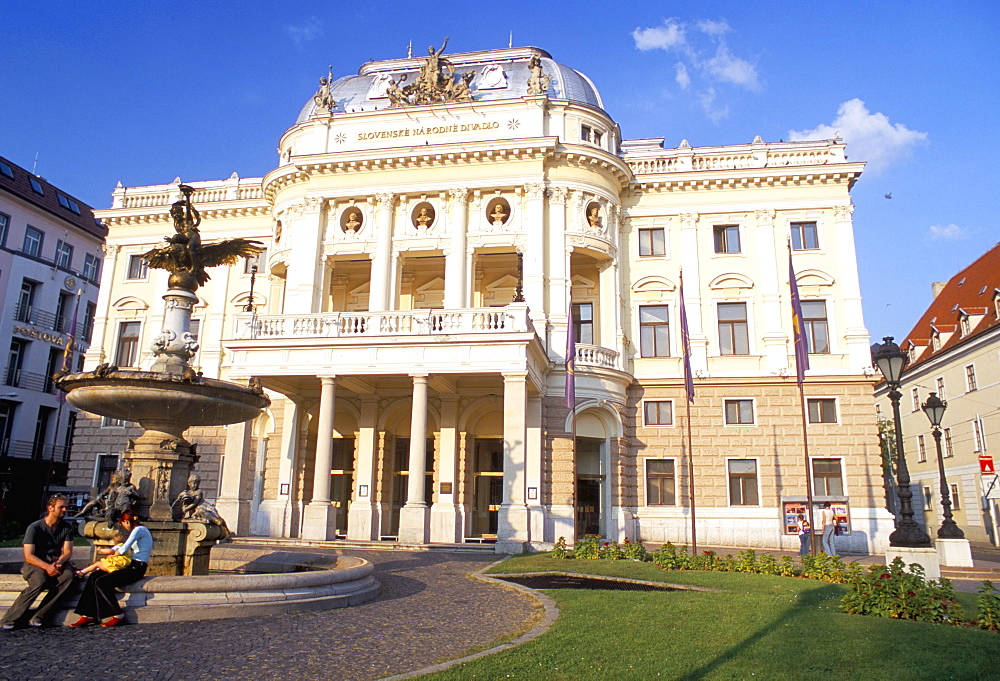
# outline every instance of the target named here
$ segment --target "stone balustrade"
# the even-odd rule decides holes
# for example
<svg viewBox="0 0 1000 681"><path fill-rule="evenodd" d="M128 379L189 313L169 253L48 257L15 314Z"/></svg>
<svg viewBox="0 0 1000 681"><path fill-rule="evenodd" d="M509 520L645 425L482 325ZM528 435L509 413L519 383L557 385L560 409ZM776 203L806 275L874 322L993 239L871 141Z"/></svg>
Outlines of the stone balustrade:
<svg viewBox="0 0 1000 681"><path fill-rule="evenodd" d="M619 368L618 364L619 352L601 346L576 344L576 365L591 366L616 369Z"/></svg>
<svg viewBox="0 0 1000 681"><path fill-rule="evenodd" d="M846 162L843 143L838 141L824 140L823 141L748 145L735 151L733 147L717 148L713 147L701 148L683 147L668 149L647 146L625 152L625 159L635 175L644 175L702 171L732 170L832 164Z"/></svg>

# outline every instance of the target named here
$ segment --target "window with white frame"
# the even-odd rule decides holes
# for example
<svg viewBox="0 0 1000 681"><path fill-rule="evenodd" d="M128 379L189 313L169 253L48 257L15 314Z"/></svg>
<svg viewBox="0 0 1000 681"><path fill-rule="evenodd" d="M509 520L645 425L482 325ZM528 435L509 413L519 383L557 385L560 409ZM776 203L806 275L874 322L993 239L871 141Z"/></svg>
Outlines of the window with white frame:
<svg viewBox="0 0 1000 681"><path fill-rule="evenodd" d="M977 390L977 382L974 364L971 364L965 367L966 380L967 384L967 392L971 392Z"/></svg>
<svg viewBox="0 0 1000 681"><path fill-rule="evenodd" d="M638 230L639 252L640 256L665 256L665 230L661 227L654 227L652 228L642 228Z"/></svg>
<svg viewBox="0 0 1000 681"><path fill-rule="evenodd" d="M724 407L725 421L726 425L754 425L754 411L752 399L728 399L724 401Z"/></svg>
<svg viewBox="0 0 1000 681"><path fill-rule="evenodd" d="M746 355L750 354L749 345L748 320L747 316L746 303L719 303L717 307L720 350L721 355Z"/></svg>
<svg viewBox="0 0 1000 681"><path fill-rule="evenodd" d="M669 426L673 425L673 404L672 400L648 400L643 402L644 408L644 424L647 426Z"/></svg>
<svg viewBox="0 0 1000 681"><path fill-rule="evenodd" d="M675 478L675 463L673 459L646 459L646 505L676 505Z"/></svg>
<svg viewBox="0 0 1000 681"><path fill-rule="evenodd" d="M93 282L97 282L99 276L100 260L97 256L87 253L85 257L83 269L81 273L83 277Z"/></svg>
<svg viewBox="0 0 1000 681"><path fill-rule="evenodd" d="M985 452L985 435L983 429L983 424L981 418L977 415L972 421L973 432L974 440L975 452Z"/></svg>
<svg viewBox="0 0 1000 681"><path fill-rule="evenodd" d="M943 428L944 442L944 457L950 458L954 456L954 451L951 428Z"/></svg>
<svg viewBox="0 0 1000 681"><path fill-rule="evenodd" d="M963 337L967 335L971 332L971 325L969 315L963 313L960 317L960 336Z"/></svg>
<svg viewBox="0 0 1000 681"><path fill-rule="evenodd" d="M844 496L844 489L841 458L818 458L812 460L812 467L814 494L818 496Z"/></svg>
<svg viewBox="0 0 1000 681"><path fill-rule="evenodd" d="M734 459L728 461L728 476L731 505L759 505L757 470L757 460Z"/></svg>
<svg viewBox="0 0 1000 681"><path fill-rule="evenodd" d="M919 392L917 387L913 387L911 390L911 410L914 412L918 411L920 408Z"/></svg>
<svg viewBox="0 0 1000 681"><path fill-rule="evenodd" d="M722 254L734 254L741 253L740 234L739 225L715 225L713 228L713 236L715 253Z"/></svg>
<svg viewBox="0 0 1000 681"><path fill-rule="evenodd" d="M950 484L952 506L952 510L957 511L961 510L962 503L961 502L961 497L959 493L959 488L957 484Z"/></svg>
<svg viewBox="0 0 1000 681"><path fill-rule="evenodd" d="M10 222L10 216L4 213L0 213L0 246L5 246Z"/></svg>
<svg viewBox="0 0 1000 681"><path fill-rule="evenodd" d="M918 463L926 462L927 459L926 452L925 436L922 434L917 435L918 455Z"/></svg>
<svg viewBox="0 0 1000 681"><path fill-rule="evenodd" d="M932 494L931 488L928 486L923 486L924 504L924 511L930 511L932 506L931 502Z"/></svg>
<svg viewBox="0 0 1000 681"><path fill-rule="evenodd" d="M95 463L94 486L99 493L107 489L111 483L113 473L118 469L119 457L115 454L99 454Z"/></svg>
<svg viewBox="0 0 1000 681"><path fill-rule="evenodd" d="M818 242L817 227L816 222L794 222L790 225L792 248L794 250L814 250L819 248Z"/></svg>
<svg viewBox="0 0 1000 681"><path fill-rule="evenodd" d="M585 344L594 344L594 326L593 303L574 303L572 306L574 331L576 343Z"/></svg>
<svg viewBox="0 0 1000 681"><path fill-rule="evenodd" d="M28 225L25 232L22 248L22 252L30 256L37 257L41 257L44 234L42 231Z"/></svg>
<svg viewBox="0 0 1000 681"><path fill-rule="evenodd" d="M945 386L944 377L937 377L936 382L937 396L942 400L946 400Z"/></svg>
<svg viewBox="0 0 1000 681"><path fill-rule="evenodd" d="M801 301L801 307L808 354L826 354L830 353L829 327L825 301Z"/></svg>
<svg viewBox="0 0 1000 681"><path fill-rule="evenodd" d="M55 262L58 268L70 269L72 264L73 246L61 240L58 240L55 253Z"/></svg>
<svg viewBox="0 0 1000 681"><path fill-rule="evenodd" d="M140 322L136 321L127 321L119 324L115 356L115 364L119 367L133 367L137 366L139 354Z"/></svg>
<svg viewBox="0 0 1000 681"><path fill-rule="evenodd" d="M821 424L822 423L830 424L837 423L837 411L835 398L807 398L808 418L809 423Z"/></svg>
<svg viewBox="0 0 1000 681"><path fill-rule="evenodd" d="M662 305L646 305L639 307L640 339L640 353L642 357L670 357L668 306Z"/></svg>
<svg viewBox="0 0 1000 681"><path fill-rule="evenodd" d="M129 255L128 266L126 277L129 280L143 280L147 278L148 266L142 255Z"/></svg>

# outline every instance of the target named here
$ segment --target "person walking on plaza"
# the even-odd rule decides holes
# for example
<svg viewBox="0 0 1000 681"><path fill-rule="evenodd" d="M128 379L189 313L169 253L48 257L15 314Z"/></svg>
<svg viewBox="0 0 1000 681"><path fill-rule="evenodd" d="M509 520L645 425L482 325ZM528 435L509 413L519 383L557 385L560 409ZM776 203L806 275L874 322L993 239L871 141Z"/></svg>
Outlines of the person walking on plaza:
<svg viewBox="0 0 1000 681"><path fill-rule="evenodd" d="M825 502L821 514L821 521L820 525L823 527L822 546L822 550L828 555L836 555L834 539L835 529L835 517L830 502Z"/></svg>
<svg viewBox="0 0 1000 681"><path fill-rule="evenodd" d="M70 627L81 627L103 620L102 626L107 627L117 626L123 622L125 617L117 599L116 591L118 587L133 583L145 575L151 555L153 539L149 529L144 526L133 511L124 511L119 524L130 534L124 543L114 547L114 552L119 555L124 555L131 549L133 558L128 565L112 572L106 572L99 570L92 572L88 579L75 611L81 617Z"/></svg>
<svg viewBox="0 0 1000 681"><path fill-rule="evenodd" d="M811 527L808 520L804 516L803 514L798 514L799 528L800 550L798 554L800 556L808 554L811 535Z"/></svg>
<svg viewBox="0 0 1000 681"><path fill-rule="evenodd" d="M11 630L23 619L31 605L43 590L48 592L27 624L33 627L41 627L45 618L75 582L71 561L73 541L77 533L74 525L64 519L68 505L68 498L60 493L49 497L46 515L28 526L23 541L24 564L20 573L28 585L20 594L0 621L0 630Z"/></svg>

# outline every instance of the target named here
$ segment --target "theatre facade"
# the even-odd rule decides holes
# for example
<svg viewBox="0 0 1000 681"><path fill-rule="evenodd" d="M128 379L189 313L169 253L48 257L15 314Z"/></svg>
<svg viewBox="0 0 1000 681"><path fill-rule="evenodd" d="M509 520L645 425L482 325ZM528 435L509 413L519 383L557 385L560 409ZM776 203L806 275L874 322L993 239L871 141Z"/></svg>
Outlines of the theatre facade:
<svg viewBox="0 0 1000 681"><path fill-rule="evenodd" d="M692 493L699 543L735 547L798 548L789 517L806 506L808 460L817 502L832 501L842 513L844 551L875 551L885 546L892 521L884 506L869 354L858 280L850 192L864 165L848 161L841 140L665 147L663 139L623 139L592 81L537 48L521 48L443 55L443 48L423 57L366 63L356 75L325 79L279 142L277 166L264 177L192 182L204 243L237 236L264 241L267 253L228 270L214 269L193 313L200 349L193 361L206 376L261 383L273 405L252 423L192 430L204 485L238 535L381 541L409 544L495 542L498 552L545 546L591 533L620 540L691 542ZM115 188L112 208L96 212L110 232L88 369L102 362L147 368L164 313L165 272L145 268L140 256L172 231L168 210L179 194L176 184ZM76 484L90 488L135 432L129 424L80 415L71 471ZM810 348L805 429L795 375L788 267L791 250ZM695 399L686 401L679 313L682 270ZM575 340L575 395L566 396L568 332Z"/></svg>

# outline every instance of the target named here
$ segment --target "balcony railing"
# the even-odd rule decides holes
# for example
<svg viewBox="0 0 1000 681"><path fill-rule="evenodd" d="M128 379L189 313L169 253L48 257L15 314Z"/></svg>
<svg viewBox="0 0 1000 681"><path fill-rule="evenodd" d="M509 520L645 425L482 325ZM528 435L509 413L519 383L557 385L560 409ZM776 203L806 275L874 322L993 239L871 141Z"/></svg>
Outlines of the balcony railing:
<svg viewBox="0 0 1000 681"><path fill-rule="evenodd" d="M2 439L0 443L0 456L5 457L30 458L48 461L61 461L65 462L68 458L68 448L63 445L48 443L40 443L24 440Z"/></svg>
<svg viewBox="0 0 1000 681"><path fill-rule="evenodd" d="M592 345L584 345L578 344L576 347L576 364L580 365L593 366L607 368L618 368L618 352L604 347Z"/></svg>
<svg viewBox="0 0 1000 681"><path fill-rule="evenodd" d="M29 306L19 303L15 306L14 313L14 320L18 322L30 324L46 329L50 329L61 333L68 327L69 323L66 317L39 308L34 306Z"/></svg>
<svg viewBox="0 0 1000 681"><path fill-rule="evenodd" d="M52 393L54 390L54 382L52 378L43 374L23 371L16 367L7 367L4 373L4 384L13 387Z"/></svg>
<svg viewBox="0 0 1000 681"><path fill-rule="evenodd" d="M237 316L235 323L234 339L276 340L286 338L335 338L421 336L534 332L525 306L512 306L501 308L476 308L456 310L430 310L424 309L405 311L363 312L337 312L314 314L254 315L246 314Z"/></svg>

